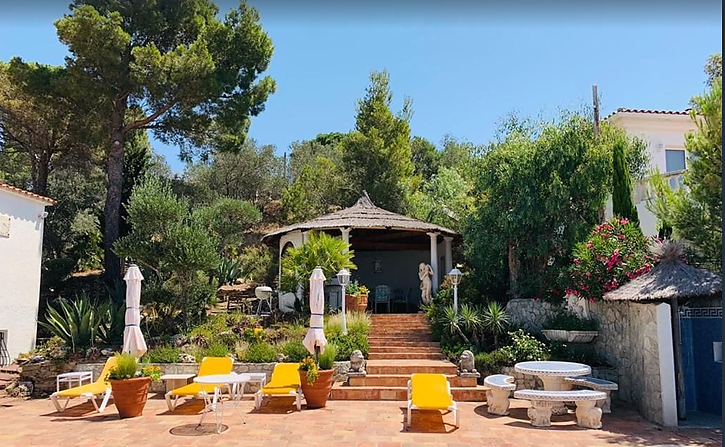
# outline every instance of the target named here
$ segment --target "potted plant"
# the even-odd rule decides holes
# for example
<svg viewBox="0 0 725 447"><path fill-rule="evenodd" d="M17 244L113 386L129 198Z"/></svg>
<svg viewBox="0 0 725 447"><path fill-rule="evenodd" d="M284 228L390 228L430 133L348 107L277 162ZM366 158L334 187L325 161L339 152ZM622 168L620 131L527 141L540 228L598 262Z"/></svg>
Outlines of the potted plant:
<svg viewBox="0 0 725 447"><path fill-rule="evenodd" d="M109 372L107 379L111 386L115 405L121 418L129 418L136 417L141 415L146 404L149 388L152 380L159 380L161 375L161 371L159 367L153 366L145 366L138 370L138 361L133 355L125 353L116 355L117 364Z"/></svg>
<svg viewBox="0 0 725 447"><path fill-rule="evenodd" d="M356 280L347 285L345 291L346 292L345 299L346 310L360 312L365 312L368 304L369 290L366 286L362 285Z"/></svg>
<svg viewBox="0 0 725 447"><path fill-rule="evenodd" d="M586 343L590 342L598 335L596 321L592 319L583 318L570 311L562 309L551 318L544 323L542 332L547 339L551 341L555 341L573 343Z"/></svg>
<svg viewBox="0 0 725 447"><path fill-rule="evenodd" d="M333 376L334 372L333 367L337 351L336 345L328 344L323 353L318 356L318 362L316 363L314 357L309 356L301 361L299 371L301 382L301 386L306 402L308 408L321 408L325 406L333 385Z"/></svg>

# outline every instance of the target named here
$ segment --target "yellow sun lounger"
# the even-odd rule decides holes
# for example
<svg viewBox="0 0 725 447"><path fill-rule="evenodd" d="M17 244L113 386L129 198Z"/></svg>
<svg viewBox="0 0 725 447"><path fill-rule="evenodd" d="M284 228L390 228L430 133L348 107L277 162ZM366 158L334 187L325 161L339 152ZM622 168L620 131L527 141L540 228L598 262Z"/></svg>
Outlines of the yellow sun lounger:
<svg viewBox="0 0 725 447"><path fill-rule="evenodd" d="M214 392L214 387L227 386L227 384L207 384L191 383L173 390L166 393L165 397L169 411L174 411L179 397L199 397L205 392L210 394ZM231 374L233 367L233 359L228 357L206 357L202 359L197 376L216 375L222 375ZM232 390L228 390L230 394Z"/></svg>
<svg viewBox="0 0 725 447"><path fill-rule="evenodd" d="M424 410L444 410L453 411L455 423L455 427L459 427L459 416L456 403L453 401L450 389L450 384L445 376L441 374L418 373L412 375L408 383L407 417L405 423L406 428L411 425L411 413L413 409Z"/></svg>
<svg viewBox="0 0 725 447"><path fill-rule="evenodd" d="M104 411L112 392L111 386L106 380L111 368L116 367L116 359L112 357L107 360L101 373L97 378L95 382L71 388L53 393L50 398L57 411L62 412L67 408L68 404L72 398L84 398L92 402L96 410L100 413ZM96 396L103 397L100 407L96 401ZM60 398L66 399L63 406L59 401Z"/></svg>
<svg viewBox="0 0 725 447"><path fill-rule="evenodd" d="M301 385L299 371L299 363L277 363L274 368L270 382L255 394L255 409L261 408L262 400L265 395L269 396L276 395L283 395L287 396L291 395L296 397L296 407L298 411L301 410Z"/></svg>

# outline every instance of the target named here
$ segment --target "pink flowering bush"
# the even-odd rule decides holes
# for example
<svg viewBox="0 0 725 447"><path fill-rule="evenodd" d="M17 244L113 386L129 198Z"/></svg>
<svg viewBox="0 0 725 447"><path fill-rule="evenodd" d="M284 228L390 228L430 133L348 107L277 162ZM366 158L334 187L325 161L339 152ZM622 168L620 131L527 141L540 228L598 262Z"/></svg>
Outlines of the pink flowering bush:
<svg viewBox="0 0 725 447"><path fill-rule="evenodd" d="M643 235L638 225L630 222L626 219L615 218L595 227L586 242L577 244L573 251L573 263L569 269L569 276L570 284L565 292L594 301L600 299L604 294L651 270L655 261L649 251L649 239Z"/></svg>

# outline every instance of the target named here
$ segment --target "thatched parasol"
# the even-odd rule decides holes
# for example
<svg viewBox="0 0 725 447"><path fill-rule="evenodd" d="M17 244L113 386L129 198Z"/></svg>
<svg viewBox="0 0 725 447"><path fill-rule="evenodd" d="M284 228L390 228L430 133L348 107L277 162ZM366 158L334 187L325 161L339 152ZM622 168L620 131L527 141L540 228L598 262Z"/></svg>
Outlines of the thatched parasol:
<svg viewBox="0 0 725 447"><path fill-rule="evenodd" d="M673 241L666 241L654 247L655 255L660 259L660 263L649 272L635 279L619 288L604 294L604 301L661 302L666 302L670 304L672 327L673 345L676 379L676 391L679 419L685 419L684 380L680 327L678 311L679 303L681 299L714 295L722 292L722 277L709 271L694 267L683 262L684 247L681 243Z"/></svg>

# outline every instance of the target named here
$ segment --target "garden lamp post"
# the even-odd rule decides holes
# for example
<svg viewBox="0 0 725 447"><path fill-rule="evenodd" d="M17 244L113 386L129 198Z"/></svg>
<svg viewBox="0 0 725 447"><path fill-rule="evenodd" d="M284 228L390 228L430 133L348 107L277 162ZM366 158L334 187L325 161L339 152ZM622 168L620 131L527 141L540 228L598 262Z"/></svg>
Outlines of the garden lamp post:
<svg viewBox="0 0 725 447"><path fill-rule="evenodd" d="M460 282L462 278L462 272L457 268L453 268L448 275L453 285L454 297L454 308L456 315L458 312L458 298L457 289Z"/></svg>
<svg viewBox="0 0 725 447"><path fill-rule="evenodd" d="M346 287L349 283L350 279L350 272L344 268L337 273L338 281L342 289L341 292L342 304L341 302L342 312L342 333L346 335L347 333L346 317L345 292Z"/></svg>

